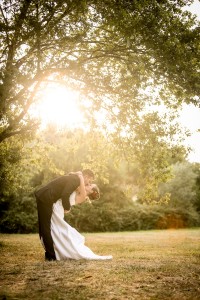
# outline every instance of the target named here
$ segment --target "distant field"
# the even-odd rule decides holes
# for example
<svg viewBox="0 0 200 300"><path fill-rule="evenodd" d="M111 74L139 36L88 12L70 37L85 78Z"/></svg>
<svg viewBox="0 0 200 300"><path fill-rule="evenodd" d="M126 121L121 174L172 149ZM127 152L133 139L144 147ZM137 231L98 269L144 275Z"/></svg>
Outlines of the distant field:
<svg viewBox="0 0 200 300"><path fill-rule="evenodd" d="M1 259L0 276L0 300L10 299L45 300L51 299L58 300L92 299L97 300L152 299L168 299L173 300L200 299L200 229L183 229L179 230L145 231L129 232L85 234L86 244L97 254L106 255L113 254L113 261L78 261L70 260L58 262L45 262L43 257L44 253L37 234L17 235L0 234L0 255Z"/></svg>

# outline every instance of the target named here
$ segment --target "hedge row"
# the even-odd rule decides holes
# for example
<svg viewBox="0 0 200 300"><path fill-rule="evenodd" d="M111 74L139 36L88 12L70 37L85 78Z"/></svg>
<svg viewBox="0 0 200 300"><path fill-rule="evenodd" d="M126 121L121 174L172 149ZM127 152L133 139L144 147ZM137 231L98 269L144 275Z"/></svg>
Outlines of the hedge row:
<svg viewBox="0 0 200 300"><path fill-rule="evenodd" d="M189 209L168 207L166 206L154 206L137 204L125 205L122 207L117 206L103 202L95 202L92 204L86 203L72 208L70 213L65 216L67 222L81 232L131 231L138 230L160 229L175 228L180 228L200 226L200 216L193 208ZM37 213L35 199L28 197L19 200L19 202L13 201L14 206L4 214L0 221L0 232L7 233L33 233L38 231Z"/></svg>

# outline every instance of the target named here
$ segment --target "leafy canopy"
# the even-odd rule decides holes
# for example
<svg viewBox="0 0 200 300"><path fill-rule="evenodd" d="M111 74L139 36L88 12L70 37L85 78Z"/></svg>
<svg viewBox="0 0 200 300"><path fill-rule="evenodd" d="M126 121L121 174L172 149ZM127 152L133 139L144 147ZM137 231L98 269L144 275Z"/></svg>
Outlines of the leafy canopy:
<svg viewBox="0 0 200 300"><path fill-rule="evenodd" d="M0 63L1 67L0 78L0 143L16 135L30 138L39 124L29 113L31 105L39 100L42 89L53 81L59 84L64 84L81 92L83 107L85 99L89 100L92 106L88 114L88 119L95 133L97 125L95 118L95 112L105 113L106 119L102 127L109 132L109 141L117 146L120 156L122 152L128 160L137 160L142 169L141 174L152 189L156 180L166 180L168 170L168 162L179 148L179 141L176 145L172 142L179 129L173 121L177 108L182 102L199 104L199 88L200 84L199 71L200 52L199 43L199 24L189 12L185 12L181 9L193 1L183 0L174 1L166 0L147 0L143 1L135 0L113 0L109 1L81 0L52 1L48 0L2 0L0 8ZM150 110L147 114L147 108L162 103L171 109L170 114L161 115ZM112 124L112 131L108 130L108 124Z"/></svg>

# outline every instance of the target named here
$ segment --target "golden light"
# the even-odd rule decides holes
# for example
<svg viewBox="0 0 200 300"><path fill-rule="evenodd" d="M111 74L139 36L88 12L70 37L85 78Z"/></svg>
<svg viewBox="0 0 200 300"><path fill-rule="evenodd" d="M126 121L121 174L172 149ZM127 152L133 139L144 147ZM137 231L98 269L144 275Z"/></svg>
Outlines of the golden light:
<svg viewBox="0 0 200 300"><path fill-rule="evenodd" d="M79 92L71 90L65 87L55 85L51 84L42 91L40 99L37 105L34 110L34 114L41 119L41 122L43 127L50 123L54 124L58 127L67 127L72 128L79 127L83 127L84 118L83 113L80 109L79 104Z"/></svg>
<svg viewBox="0 0 200 300"><path fill-rule="evenodd" d="M47 124L54 124L58 127L66 127L70 129L77 128L81 128L87 131L89 124L85 122L84 113L80 107L80 93L74 90L70 90L69 88L54 84L49 85L40 93L40 99L37 104L30 112L30 114L41 119L41 126L45 128ZM200 125L199 108L197 108L192 105L184 105L180 114L179 121L182 125L186 127L192 132L191 136L186 139L185 142L186 146L190 145L193 149L188 158L192 162L200 162ZM111 125L106 123L106 113L103 109L98 112L94 113L95 118L100 127L106 125L111 132L113 129ZM91 102L86 99L84 105L87 110L90 110ZM165 110L160 106L160 113Z"/></svg>

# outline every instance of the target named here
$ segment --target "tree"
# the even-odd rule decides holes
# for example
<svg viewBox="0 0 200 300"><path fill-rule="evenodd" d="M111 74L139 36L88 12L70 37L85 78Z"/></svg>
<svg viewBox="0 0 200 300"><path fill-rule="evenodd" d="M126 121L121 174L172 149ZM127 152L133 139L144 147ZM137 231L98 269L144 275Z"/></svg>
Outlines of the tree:
<svg viewBox="0 0 200 300"><path fill-rule="evenodd" d="M167 147L167 142L173 139L177 132L177 126L169 122L173 117L173 112L160 118L158 114L149 112L146 116L146 108L162 103L174 110L184 101L198 104L199 98L199 23L188 13L182 11L182 7L192 1L181 0L173 2L168 0L147 1L118 0L106 1L84 0L48 1L40 0L3 0L0 9L1 44L0 49L1 64L0 85L1 102L0 143L15 135L31 135L37 126L37 122L29 113L30 106L37 101L44 86L52 82L69 86L81 90L83 107L85 98L91 101L91 108L88 114L94 132L97 124L95 119L96 112L105 113L105 121L101 129L107 130L112 124L112 129L109 133L109 141L117 145L119 152L125 154L128 160L137 160L142 175L145 173L151 187L155 188L156 177L165 181L168 157L172 157L173 147ZM150 152L151 160L147 159ZM152 178L147 175L151 172Z"/></svg>
<svg viewBox="0 0 200 300"><path fill-rule="evenodd" d="M147 95L140 93L141 89L158 85L162 87L160 93L168 103L175 105L184 98L188 101L195 101L199 91L199 82L198 65L199 51L198 46L199 28L189 13L183 12L181 8L192 1L145 1L145 5L138 1L88 1L53 1L31 0L12 1L4 0L1 5L1 78L1 127L0 142L10 136L32 130L35 123L31 121L27 111L36 98L37 91L49 80L61 80L78 88L89 97L94 99L95 108L105 107L113 113L112 109L118 107L119 111L117 117L126 124L131 113L135 116L148 100Z"/></svg>
<svg viewBox="0 0 200 300"><path fill-rule="evenodd" d="M196 173L197 173L196 188L197 197L195 203L196 210L197 210L200 215L200 165L198 162L195 167Z"/></svg>
<svg viewBox="0 0 200 300"><path fill-rule="evenodd" d="M195 167L195 165L188 162L181 162L183 163L178 163L174 165L173 166L173 178L168 182L164 184L161 184L160 189L160 194L164 193L166 192L171 194L171 198L169 203L171 206L178 207L182 207L187 210L191 209L189 208L194 208L196 200L197 200L197 177L198 179L197 167Z"/></svg>
<svg viewBox="0 0 200 300"><path fill-rule="evenodd" d="M194 206L198 211L199 205L199 196L194 203L194 192L196 189L199 194L199 188L198 181L195 186L195 179L199 177L199 169L198 165L193 172L191 166L179 168L178 176L178 180L168 183L167 187L161 191L164 193L173 191L170 204L179 203L174 210L173 205L163 206L148 205L132 201L132 196L139 195L144 203L145 197L141 197L146 183L144 181L149 177L140 178L137 164L133 165L128 164L125 160L119 159L118 152L113 145L107 144L107 140L102 133L96 134L87 133L79 129L73 131L67 130L56 130L55 127L49 126L45 131L40 132L40 136L28 143L21 150L21 145L22 141L18 140L16 136L11 138L0 144L0 161L1 165L0 182L0 210L1 214L0 229L1 232L16 232L20 233L35 232L37 229L37 215L35 198L33 192L36 189L58 175L65 174L73 170L78 170L90 166L96 174L96 179L101 192L101 199L91 205L87 203L78 207L68 216L74 226L82 230L90 231L121 230L132 230L156 228L157 224L163 228L167 228L168 221L171 221L171 215L178 226L195 226L199 224L197 221L198 214L194 211ZM178 201L174 201L174 193L178 194ZM183 223L178 222L175 216L180 220L185 219ZM183 193L185 199L179 199ZM118 164L114 157L118 157ZM109 177L110 183L106 184ZM94 224L94 215L96 221ZM192 202L188 201L191 198Z"/></svg>

